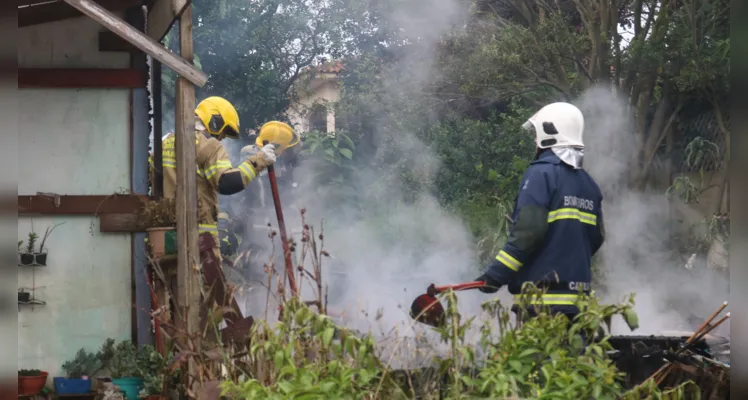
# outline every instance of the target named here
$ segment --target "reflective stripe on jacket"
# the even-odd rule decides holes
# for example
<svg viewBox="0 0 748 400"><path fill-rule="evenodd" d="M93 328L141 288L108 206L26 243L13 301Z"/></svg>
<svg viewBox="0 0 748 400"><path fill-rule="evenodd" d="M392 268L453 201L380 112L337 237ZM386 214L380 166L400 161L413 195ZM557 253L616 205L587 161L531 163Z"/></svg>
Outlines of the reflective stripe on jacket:
<svg viewBox="0 0 748 400"><path fill-rule="evenodd" d="M591 289L591 258L600 247L604 239L601 204L603 197L598 186L584 169L574 169L566 165L550 150L545 150L531 164L523 176L513 215L514 222L509 240L496 257L496 261L491 264L487 272L492 278L506 285L512 294L520 294L524 283L531 282L548 290L543 299L544 304L556 306L573 306L580 292L590 293ZM539 240L526 239L539 232ZM535 219L534 223L528 223L527 219ZM521 228L518 217L523 219Z"/></svg>
<svg viewBox="0 0 748 400"><path fill-rule="evenodd" d="M215 236L217 243L219 238L217 225L218 185L221 175L227 172L240 171L245 187L257 176L253 166L247 161L240 163L236 168L232 168L230 158L220 142L216 139L205 135L199 132L195 132L196 146L197 187L199 214L198 218L202 222L199 227L200 232L209 232ZM163 192L164 198L174 198L176 194L176 164L175 135L171 133L162 140ZM151 169L151 180L155 176L153 172L153 159L149 156L149 162Z"/></svg>

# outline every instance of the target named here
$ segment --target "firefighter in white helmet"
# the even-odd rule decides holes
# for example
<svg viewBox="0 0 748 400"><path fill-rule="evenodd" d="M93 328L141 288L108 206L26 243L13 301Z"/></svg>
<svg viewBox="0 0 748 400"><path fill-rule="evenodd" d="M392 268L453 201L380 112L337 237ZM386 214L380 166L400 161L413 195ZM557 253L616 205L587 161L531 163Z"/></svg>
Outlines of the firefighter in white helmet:
<svg viewBox="0 0 748 400"><path fill-rule="evenodd" d="M580 109L568 103L558 102L545 106L529 119L522 127L535 135L536 155L523 177L512 218L513 222L508 241L479 279L488 283L481 291L492 294L506 284L510 293L515 295L515 312L521 311L518 303L531 306L527 315L532 315L538 302L550 307L553 313L562 313L572 318L579 312L576 303L580 293L591 293L591 258L600 248L604 240L603 216L601 207L602 195L598 185L583 168L584 141L583 143L584 119ZM520 297L524 282L530 282L548 291L542 298L534 297L530 299Z"/></svg>

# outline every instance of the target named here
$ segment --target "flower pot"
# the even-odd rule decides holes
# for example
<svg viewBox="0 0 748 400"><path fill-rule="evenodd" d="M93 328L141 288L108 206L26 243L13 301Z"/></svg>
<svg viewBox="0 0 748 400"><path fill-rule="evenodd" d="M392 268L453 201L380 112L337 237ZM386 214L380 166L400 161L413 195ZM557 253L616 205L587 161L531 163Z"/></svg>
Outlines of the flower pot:
<svg viewBox="0 0 748 400"><path fill-rule="evenodd" d="M25 303L30 301L30 295L32 295L28 292L18 292L18 302L20 302Z"/></svg>
<svg viewBox="0 0 748 400"><path fill-rule="evenodd" d="M36 264L42 266L46 266L47 258L47 253L35 253L34 255L34 259Z"/></svg>
<svg viewBox="0 0 748 400"><path fill-rule="evenodd" d="M125 400L139 400L139 393L143 386L143 379L134 377L123 377L121 378L112 379L112 383L120 388L121 391L125 393Z"/></svg>
<svg viewBox="0 0 748 400"><path fill-rule="evenodd" d="M36 376L18 376L18 396L33 396L39 394L43 389L45 385L48 376L47 372L42 371L40 375Z"/></svg>
<svg viewBox="0 0 748 400"><path fill-rule="evenodd" d="M58 395L87 394L91 392L91 388L92 382L90 379L72 379L61 377L55 377L53 380L55 393Z"/></svg>
<svg viewBox="0 0 748 400"><path fill-rule="evenodd" d="M146 229L148 241L150 245L151 249L151 257L156 258L162 257L166 254L165 247L165 234L175 228L171 227L157 227L155 228L150 228Z"/></svg>
<svg viewBox="0 0 748 400"><path fill-rule="evenodd" d="M34 254L30 253L21 253L20 257L20 261L22 265L32 265L34 262Z"/></svg>

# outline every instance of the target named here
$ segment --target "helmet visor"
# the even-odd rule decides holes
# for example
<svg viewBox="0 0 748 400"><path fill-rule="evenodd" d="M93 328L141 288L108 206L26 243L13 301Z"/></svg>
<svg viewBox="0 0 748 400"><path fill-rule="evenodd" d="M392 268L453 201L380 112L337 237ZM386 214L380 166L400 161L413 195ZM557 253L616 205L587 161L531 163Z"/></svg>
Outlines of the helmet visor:
<svg viewBox="0 0 748 400"><path fill-rule="evenodd" d="M222 128L222 133L227 137L232 138L234 139L239 137L239 135L238 131L231 126L227 124Z"/></svg>

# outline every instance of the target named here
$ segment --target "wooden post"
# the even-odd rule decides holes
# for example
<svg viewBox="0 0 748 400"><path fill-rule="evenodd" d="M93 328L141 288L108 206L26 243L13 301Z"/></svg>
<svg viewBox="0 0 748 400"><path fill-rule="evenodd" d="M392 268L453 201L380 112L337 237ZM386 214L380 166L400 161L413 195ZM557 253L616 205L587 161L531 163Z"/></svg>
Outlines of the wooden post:
<svg viewBox="0 0 748 400"><path fill-rule="evenodd" d="M198 244L197 202L195 128L195 87L183 77L178 77L176 84L176 133L175 144L177 157L177 180L176 199L178 250L177 270L178 288L178 298L181 317L179 323L180 331L195 334L199 328L200 284L199 270L200 262ZM180 55L191 64L193 59L192 24L192 9L190 4L181 15L179 24L180 40ZM189 375L187 379L195 377L195 362L190 362L188 367Z"/></svg>

